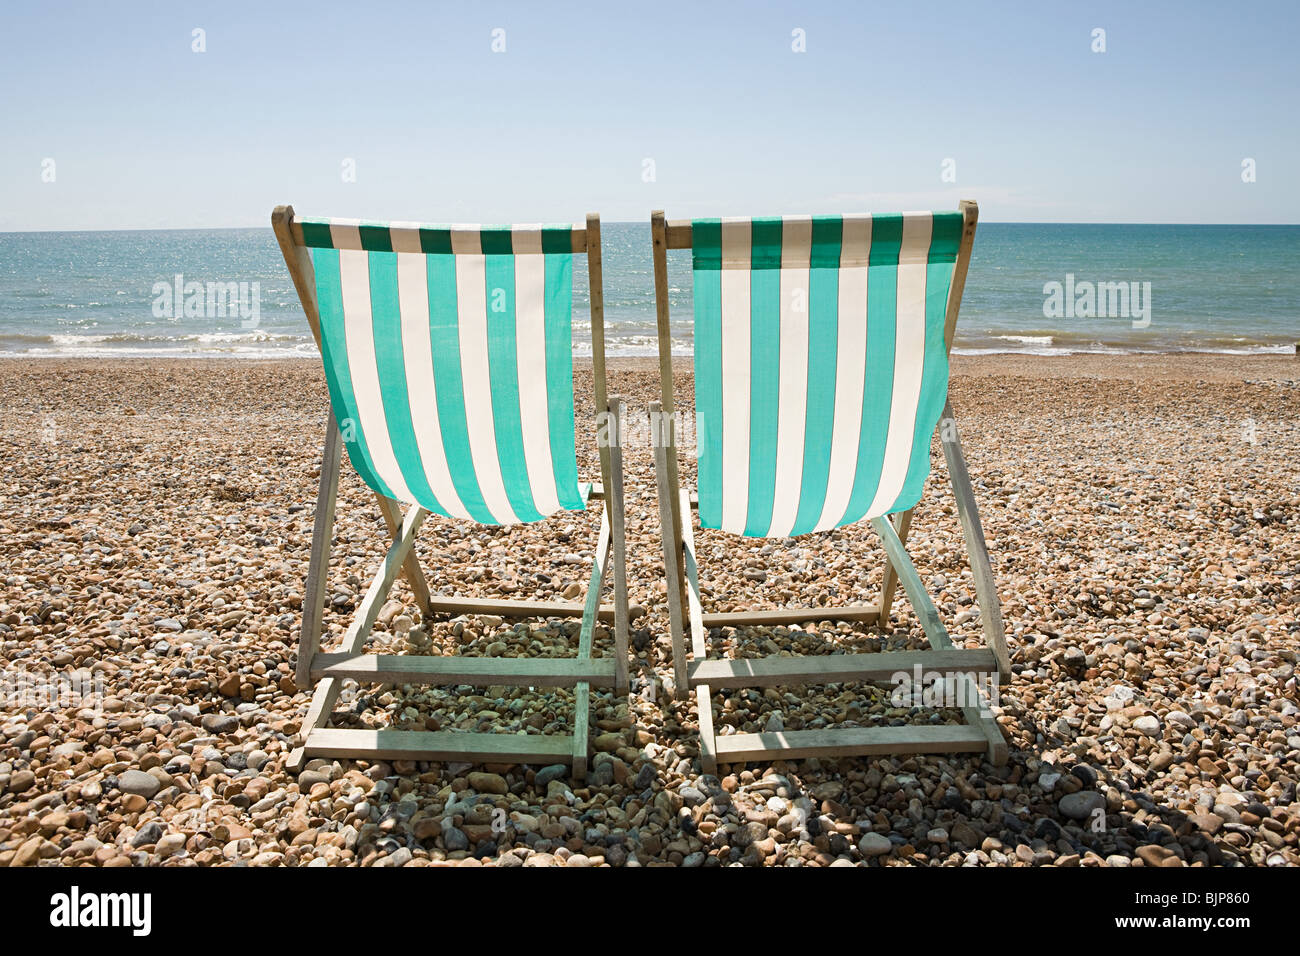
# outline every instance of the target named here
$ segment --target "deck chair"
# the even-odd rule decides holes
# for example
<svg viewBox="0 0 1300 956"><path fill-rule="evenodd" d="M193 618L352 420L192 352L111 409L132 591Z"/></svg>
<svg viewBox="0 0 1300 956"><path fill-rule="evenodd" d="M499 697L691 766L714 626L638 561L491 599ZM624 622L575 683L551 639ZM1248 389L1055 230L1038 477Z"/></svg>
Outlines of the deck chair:
<svg viewBox="0 0 1300 956"><path fill-rule="evenodd" d="M570 763L579 779L587 767L590 687L627 688L628 620L621 449L617 442L623 400L606 394L599 216L588 215L585 228L566 226L442 227L296 218L292 206L279 206L272 213L272 226L323 359L330 399L296 672L297 686L315 691L289 769L299 770L309 757L463 761L471 763ZM572 604L431 595L412 546L422 522L431 513L492 526L537 520L562 509L583 510L595 498L602 502L600 531L585 602ZM574 735L339 729L328 727L332 710L345 678L370 683L575 687ZM577 657L560 659L364 654L364 649L387 593L402 572L425 618L473 613L512 617L581 617ZM377 502L393 540L338 649L322 652L320 638L342 446ZM586 251L589 271L595 407L597 414L601 483L580 483L577 470L571 340L572 256ZM615 657L592 659L593 633L597 619L614 623ZM614 605L598 604L612 552Z"/></svg>
<svg viewBox="0 0 1300 956"><path fill-rule="evenodd" d="M714 773L718 764L797 757L983 751L994 764L1006 762L1007 746L973 678L978 674L1011 674L990 563L947 393L948 359L977 220L977 204L963 201L958 212L665 222L662 211L651 214L662 399L651 406L677 694L697 693L703 769ZM690 513L696 508L701 527L749 537L786 538L868 520L879 536L886 554L882 592L876 605L703 614ZM885 726L715 735L711 696L715 690L855 681L889 682L901 674L934 676L959 690L965 725ZM987 644L983 649L955 648L904 546L930 465L930 445L942 412L942 442L971 565ZM835 620L887 624L896 584L900 581L929 641L930 649L830 656L711 659L705 641L707 629ZM699 493L692 495L679 485L666 252L690 248L693 260L695 413ZM683 639L689 627L690 659Z"/></svg>

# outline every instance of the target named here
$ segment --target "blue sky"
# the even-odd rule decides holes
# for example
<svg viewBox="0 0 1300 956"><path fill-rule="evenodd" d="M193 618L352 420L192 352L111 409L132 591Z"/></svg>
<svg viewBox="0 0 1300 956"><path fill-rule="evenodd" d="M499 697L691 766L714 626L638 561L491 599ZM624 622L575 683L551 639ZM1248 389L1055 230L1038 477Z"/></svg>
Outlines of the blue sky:
<svg viewBox="0 0 1300 956"><path fill-rule="evenodd" d="M1300 4L1261 2L1235 7L1210 3L527 3L227 2L8 4L0 20L0 230L263 226L274 204L291 201L301 214L452 221L572 221L595 209L607 220L639 220L661 207L672 217L951 208L961 196L977 199L985 221L1300 222L1300 64L1290 47L1300 27ZM1092 52L1094 28L1105 29L1106 53ZM1242 161L1255 160L1256 182L1242 182ZM492 52L493 29L505 30L505 53ZM206 52L192 52L194 29L205 31ZM794 30L803 30L807 52L793 52ZM355 163L355 182L343 181L346 160ZM949 158L957 181L941 178Z"/></svg>

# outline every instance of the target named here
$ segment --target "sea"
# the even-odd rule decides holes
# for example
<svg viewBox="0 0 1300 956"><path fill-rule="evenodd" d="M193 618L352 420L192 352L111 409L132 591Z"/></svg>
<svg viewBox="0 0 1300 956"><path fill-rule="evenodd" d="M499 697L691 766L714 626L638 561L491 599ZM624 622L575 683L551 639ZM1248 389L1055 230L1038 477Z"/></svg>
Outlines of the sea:
<svg viewBox="0 0 1300 956"><path fill-rule="evenodd" d="M981 223L978 230L953 350L958 353L1060 355L1076 353L1293 353L1300 335L1300 225L1178 225ZM271 230L251 229L0 233L0 357L227 357L268 358L315 354L310 332ZM604 294L608 355L650 355L656 353L655 310L649 225L644 223L603 223ZM689 252L669 253L670 297L674 351L691 353L692 289ZM574 352L591 353L585 256L574 256ZM219 289L213 305L185 292L211 284Z"/></svg>

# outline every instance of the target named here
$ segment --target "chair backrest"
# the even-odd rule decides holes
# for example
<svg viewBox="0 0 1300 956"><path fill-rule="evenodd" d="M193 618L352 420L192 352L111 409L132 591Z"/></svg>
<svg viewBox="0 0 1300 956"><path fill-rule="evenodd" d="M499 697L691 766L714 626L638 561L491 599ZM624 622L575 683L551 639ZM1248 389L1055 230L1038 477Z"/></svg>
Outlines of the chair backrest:
<svg viewBox="0 0 1300 956"><path fill-rule="evenodd" d="M415 503L432 512L497 525L540 519L560 509L583 509L576 464L571 327L573 249L585 247L586 231L570 226L428 226L412 223L364 223L353 220L302 219L293 224L294 242L310 250L319 320L318 335L334 413L354 467L370 488L393 499Z"/></svg>
<svg viewBox="0 0 1300 956"><path fill-rule="evenodd" d="M783 537L826 529L911 508L920 498L930 467L930 443L946 401L951 330L964 279L975 219L966 209L955 212L737 219L700 219L691 223L694 287L694 343L699 513L702 526L755 537ZM960 280L953 283L960 253Z"/></svg>

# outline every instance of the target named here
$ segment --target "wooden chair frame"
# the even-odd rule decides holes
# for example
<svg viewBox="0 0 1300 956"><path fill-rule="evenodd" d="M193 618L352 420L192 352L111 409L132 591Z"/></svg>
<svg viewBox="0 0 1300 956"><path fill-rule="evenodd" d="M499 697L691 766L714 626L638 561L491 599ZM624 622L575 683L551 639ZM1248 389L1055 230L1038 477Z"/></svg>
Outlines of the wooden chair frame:
<svg viewBox="0 0 1300 956"><path fill-rule="evenodd" d="M594 563L584 603L569 603L431 596L414 548L415 537L428 512L415 504L403 513L398 502L376 492L377 503L393 541L336 651L323 652L320 643L341 458L341 437L332 407L328 414L295 679L299 689L315 691L287 768L297 773L312 756L352 759L455 760L477 763L569 763L576 779L584 778L587 766L590 687L612 687L619 695L627 691L629 609L626 572L621 427L624 399L607 395L599 215L588 214L585 227L573 229L573 252L585 252L588 260L594 383L601 482L584 485L585 500L600 499L603 510ZM575 687L575 723L573 735L544 735L344 729L328 727L345 678L371 683L549 687ZM522 618L581 617L577 658L485 658L367 654L363 651L385 599L399 574L404 574L426 621L438 615L473 613ZM321 342L313 263L291 206L279 206L272 213L273 228L319 349ZM596 620L614 623L615 658L590 657ZM614 604L598 605L609 560L613 560Z"/></svg>
<svg viewBox="0 0 1300 956"><path fill-rule="evenodd" d="M667 249L692 249L691 221L666 221L662 210L651 216L661 388L660 400L651 404L657 478L673 652L674 681L678 698L696 690L703 771L714 774L719 764L798 757L832 757L894 753L984 752L996 766L1006 763L1008 746L970 674L996 672L1001 680L1010 679L1010 665L992 569L950 403L946 404L940 432L982 618L987 649L956 649L905 547L912 520L912 509L870 522L882 541L886 557L883 586L878 605L802 608L703 614L690 513L698 501L679 484L668 292ZM951 675L964 701L979 701L961 707L967 724L853 728L714 735L712 697L713 690L852 681L888 682L898 672L914 673L918 666L925 675ZM752 659L709 659L705 636L706 628L835 620L887 623L894 593L900 581L930 642L930 650L804 657L767 657ZM945 348L950 352L978 216L975 202L962 200L963 227L945 319ZM685 628L690 627L690 658L685 645Z"/></svg>

